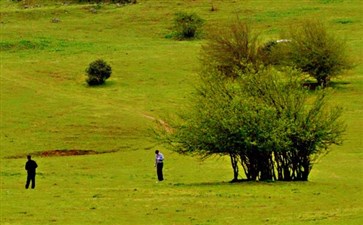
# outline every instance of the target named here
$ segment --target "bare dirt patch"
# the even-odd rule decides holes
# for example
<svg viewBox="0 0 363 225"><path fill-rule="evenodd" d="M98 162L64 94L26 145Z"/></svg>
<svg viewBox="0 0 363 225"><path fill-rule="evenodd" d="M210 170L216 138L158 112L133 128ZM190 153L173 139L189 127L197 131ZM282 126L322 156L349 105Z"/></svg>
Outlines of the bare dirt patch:
<svg viewBox="0 0 363 225"><path fill-rule="evenodd" d="M93 150L46 150L48 151L41 152L36 155L44 157L61 156L72 156L85 155L98 154L98 152Z"/></svg>
<svg viewBox="0 0 363 225"><path fill-rule="evenodd" d="M46 151L30 153L29 155L41 157L56 157L73 156L92 155L101 154L112 153L118 151L116 150L97 151L93 150L77 150L74 149L70 150L46 150ZM16 155L14 156L10 156L6 158L12 159L23 158L27 156L25 155Z"/></svg>

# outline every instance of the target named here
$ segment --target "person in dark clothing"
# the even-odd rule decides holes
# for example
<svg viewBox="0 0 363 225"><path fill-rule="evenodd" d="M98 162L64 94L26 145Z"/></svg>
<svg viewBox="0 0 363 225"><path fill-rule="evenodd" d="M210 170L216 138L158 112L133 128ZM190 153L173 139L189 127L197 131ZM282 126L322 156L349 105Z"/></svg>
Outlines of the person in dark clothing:
<svg viewBox="0 0 363 225"><path fill-rule="evenodd" d="M164 180L163 175L163 165L164 157L162 153L157 150L155 152L156 157L155 158L155 166L157 169L157 176L159 181L163 181Z"/></svg>
<svg viewBox="0 0 363 225"><path fill-rule="evenodd" d="M33 160L32 160L30 155L28 155L27 158L28 160L25 165L25 170L27 170L27 179L25 187L27 190L29 187L31 181L32 183L31 188L34 189L35 187L35 182L36 168L38 167L37 163Z"/></svg>

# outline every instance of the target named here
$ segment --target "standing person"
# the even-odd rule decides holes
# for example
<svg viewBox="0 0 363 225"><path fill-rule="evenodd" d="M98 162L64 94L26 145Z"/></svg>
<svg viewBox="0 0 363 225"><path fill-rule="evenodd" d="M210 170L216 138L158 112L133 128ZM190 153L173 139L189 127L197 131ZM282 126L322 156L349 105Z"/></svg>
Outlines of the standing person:
<svg viewBox="0 0 363 225"><path fill-rule="evenodd" d="M162 172L163 166L164 157L163 154L157 150L155 152L156 157L155 155L155 166L157 169L157 176L159 181L163 181L164 180L163 175L163 170Z"/></svg>
<svg viewBox="0 0 363 225"><path fill-rule="evenodd" d="M28 189L29 187L30 182L32 182L31 188L34 189L35 187L35 182L36 168L38 167L37 163L33 160L32 160L30 155L28 155L27 158L28 160L25 165L25 169L27 170L27 179L25 188Z"/></svg>

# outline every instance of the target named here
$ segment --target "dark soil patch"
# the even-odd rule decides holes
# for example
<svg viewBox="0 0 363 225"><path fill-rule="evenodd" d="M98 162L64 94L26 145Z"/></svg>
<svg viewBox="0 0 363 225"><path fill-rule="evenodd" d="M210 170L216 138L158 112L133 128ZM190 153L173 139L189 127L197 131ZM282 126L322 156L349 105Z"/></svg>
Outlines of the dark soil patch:
<svg viewBox="0 0 363 225"><path fill-rule="evenodd" d="M30 154L31 156L46 157L58 157L71 156L90 155L103 154L116 152L117 150L98 151L92 150L45 150L47 151L39 152L35 152ZM14 156L10 156L6 158L13 159L22 158L26 158L26 155L18 155Z"/></svg>
<svg viewBox="0 0 363 225"><path fill-rule="evenodd" d="M35 154L42 157L62 156L72 156L85 155L98 154L98 152L93 150L49 150L47 151L42 152Z"/></svg>

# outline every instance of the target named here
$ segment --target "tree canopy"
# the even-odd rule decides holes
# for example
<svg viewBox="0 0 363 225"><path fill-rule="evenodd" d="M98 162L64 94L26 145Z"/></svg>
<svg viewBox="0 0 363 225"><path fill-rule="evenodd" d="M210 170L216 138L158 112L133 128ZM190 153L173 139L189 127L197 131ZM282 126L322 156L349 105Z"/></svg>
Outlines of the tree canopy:
<svg viewBox="0 0 363 225"><path fill-rule="evenodd" d="M243 168L245 178L249 180L307 180L312 167L314 158L326 152L329 145L342 143L341 135L345 129L340 119L341 109L337 107L328 107L326 91L321 91L313 96L301 85L302 79L299 79L299 72L288 68L284 72L269 68L264 68L257 72L253 70L239 75L238 79L223 79L219 73L214 71L209 74L203 74L200 85L192 105L188 110L179 115L178 119L169 122L171 130L162 132L161 137L173 150L183 154L196 154L203 158L215 155L229 155L234 174L233 180L239 180L239 167Z"/></svg>
<svg viewBox="0 0 363 225"><path fill-rule="evenodd" d="M304 87L305 77L304 72L308 72L298 66L285 67L277 60L270 60L276 46L258 46L257 35L253 35L246 24L238 22L217 35L212 35L202 48L201 61L200 81L191 104L173 120L168 120L169 129L164 129L166 124L160 124L158 135L164 143L168 144L173 150L182 154L194 154L204 158L212 156L230 156L234 181L238 180L241 174L239 168L243 169L245 180L307 180L316 158L328 151L328 147L333 144L341 144L344 131L344 124L341 119L342 109L336 106L331 106L328 100L328 90L317 90L313 92ZM285 46L289 51L280 49L279 53L284 53L283 60L291 60L294 54L300 54L308 60L309 56L294 50L295 44L306 41L306 35L300 39L296 36L294 41L288 41ZM320 32L314 40L307 39L307 43L318 49L319 47L314 41L328 40L322 29L315 29L312 24L306 30ZM322 53L326 49L331 49L335 42L333 41L322 47ZM334 67L332 72L327 73L326 79L338 70ZM328 51L326 56L327 60L333 57Z"/></svg>
<svg viewBox="0 0 363 225"><path fill-rule="evenodd" d="M270 57L268 57L270 62L279 63L295 67L308 74L316 80L319 86L326 87L331 78L335 77L353 66L348 56L346 43L335 34L328 31L324 24L320 21L314 20L307 20L299 25L290 28L287 32L286 41L272 46L269 50Z"/></svg>

